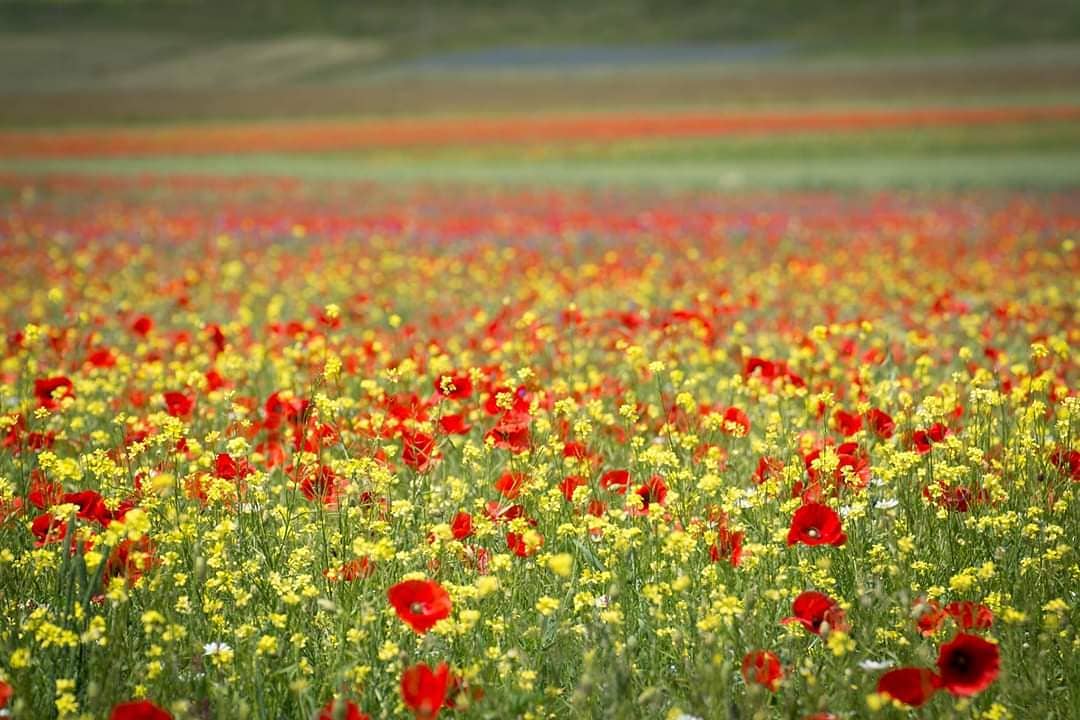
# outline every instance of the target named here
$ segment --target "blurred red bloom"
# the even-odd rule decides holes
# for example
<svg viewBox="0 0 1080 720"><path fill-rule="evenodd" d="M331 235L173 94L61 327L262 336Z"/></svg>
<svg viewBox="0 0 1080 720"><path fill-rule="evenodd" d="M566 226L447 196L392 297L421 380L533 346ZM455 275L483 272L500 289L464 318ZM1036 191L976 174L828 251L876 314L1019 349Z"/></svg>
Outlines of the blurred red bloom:
<svg viewBox="0 0 1080 720"><path fill-rule="evenodd" d="M149 700L136 700L115 705L108 720L172 720L172 715Z"/></svg>
<svg viewBox="0 0 1080 720"><path fill-rule="evenodd" d="M6 682L0 680L0 709L5 708L13 694L13 688Z"/></svg>
<svg viewBox="0 0 1080 720"><path fill-rule="evenodd" d="M723 524L718 530L717 540L709 549L710 558L712 562L718 562L726 557L733 567L738 567L742 558L742 549L745 533L741 532L732 532Z"/></svg>
<svg viewBox="0 0 1080 720"><path fill-rule="evenodd" d="M67 397L74 397L74 389L72 381L64 376L47 377L34 380L34 393L40 407L52 410L58 408L61 400Z"/></svg>
<svg viewBox="0 0 1080 720"><path fill-rule="evenodd" d="M575 475L571 475L564 478L559 487L563 495L567 502L572 502L574 491L579 487L586 485L585 479Z"/></svg>
<svg viewBox="0 0 1080 720"><path fill-rule="evenodd" d="M300 489L305 498L311 501L318 501L328 507L336 507L340 493L343 489L341 480L328 465L324 465L320 468L307 472L300 483Z"/></svg>
<svg viewBox="0 0 1080 720"><path fill-rule="evenodd" d="M922 607L916 620L916 625L921 635L928 636L933 635L940 627L946 616L939 603L934 600L917 600L915 604L918 610L920 605Z"/></svg>
<svg viewBox="0 0 1080 720"><path fill-rule="evenodd" d="M752 477L753 481L757 484L761 484L774 477L778 477L784 466L783 462L777 459L770 457L764 456L759 459L757 467Z"/></svg>
<svg viewBox="0 0 1080 720"><path fill-rule="evenodd" d="M841 410L837 410L833 415L838 430L846 437L853 435L862 429L863 417L856 413L852 413Z"/></svg>
<svg viewBox="0 0 1080 720"><path fill-rule="evenodd" d="M254 469L246 459L236 460L226 453L220 453L216 456L215 465L215 476L219 478L230 480L236 480L247 476L254 472Z"/></svg>
<svg viewBox="0 0 1080 720"><path fill-rule="evenodd" d="M666 499L668 490L663 478L658 475L653 475L648 482L642 485L636 490L636 494L642 498L642 508L634 513L642 515L647 514L652 503L663 505Z"/></svg>
<svg viewBox="0 0 1080 720"><path fill-rule="evenodd" d="M362 712L357 704L350 700L341 699L336 701L331 699L320 711L314 720L370 720L370 716Z"/></svg>
<svg viewBox="0 0 1080 720"><path fill-rule="evenodd" d="M457 375L440 375L434 379L435 390L438 395L452 399L465 399L472 395L473 389L473 385L468 373L462 373Z"/></svg>
<svg viewBox="0 0 1080 720"><path fill-rule="evenodd" d="M791 524L787 540L789 546L800 543L813 546L826 544L837 546L843 545L847 539L846 535L842 532L841 522L838 514L828 506L818 503L806 503L793 513Z"/></svg>
<svg viewBox="0 0 1080 720"><path fill-rule="evenodd" d="M495 484L495 489L506 498L510 500L516 499L519 495L521 486L526 482L527 478L523 473L506 471L498 479Z"/></svg>
<svg viewBox="0 0 1080 720"><path fill-rule="evenodd" d="M1050 459L1051 464L1063 475L1069 478L1074 482L1080 482L1080 450L1067 450L1062 448L1058 448L1051 454Z"/></svg>
<svg viewBox="0 0 1080 720"><path fill-rule="evenodd" d="M729 434L736 434L732 428L737 428L739 433L743 436L749 435L751 428L750 419L746 413L737 407L729 407L724 413L723 417L724 421L724 431Z"/></svg>
<svg viewBox="0 0 1080 720"><path fill-rule="evenodd" d="M923 668L909 667L895 669L885 673L879 680L877 686L877 692L887 695L909 706L918 707L924 704L940 688L940 679L933 671Z"/></svg>
<svg viewBox="0 0 1080 720"><path fill-rule="evenodd" d="M443 432L449 435L463 435L468 433L472 426L468 424L462 414L450 414L442 416L439 420L439 425Z"/></svg>
<svg viewBox="0 0 1080 720"><path fill-rule="evenodd" d="M166 405L166 410L169 415L182 418L187 416L192 412L195 402L194 398L177 391L169 391L162 394Z"/></svg>
<svg viewBox="0 0 1080 720"><path fill-rule="evenodd" d="M68 532L68 526L66 522L57 519L48 513L43 513L35 518L32 522L31 527L31 532L36 537L35 547L42 547L49 544L63 540L66 536Z"/></svg>
<svg viewBox="0 0 1080 720"><path fill-rule="evenodd" d="M517 453L521 453L528 449L531 443L531 438L529 428L531 421L529 413L511 410L505 413L491 430L485 435L485 439L490 438L494 443L495 447Z"/></svg>
<svg viewBox="0 0 1080 720"><path fill-rule="evenodd" d="M392 586L387 593L389 601L400 618L408 624L419 634L424 634L439 621L448 617L451 612L451 600L449 595L439 583L431 580L407 580Z"/></svg>
<svg viewBox="0 0 1080 720"><path fill-rule="evenodd" d="M129 583L134 583L146 572L150 570L157 562L154 554L155 550L154 546L148 538L144 537L136 541L126 538L114 547L106 563L105 572L105 577L125 577Z"/></svg>
<svg viewBox="0 0 1080 720"><path fill-rule="evenodd" d="M1000 655L998 646L975 635L959 632L951 641L940 648L937 663L942 685L948 692L958 696L970 696L985 690L998 676L1000 668Z"/></svg>
<svg viewBox="0 0 1080 720"><path fill-rule="evenodd" d="M627 492L630 480L629 471L622 469L607 471L601 478L600 483L601 487L610 490L619 494L624 494Z"/></svg>
<svg viewBox="0 0 1080 720"><path fill-rule="evenodd" d="M32 476L28 498L32 504L41 509L46 509L60 502L60 498L64 495L63 489L61 485L48 481L38 470L34 470L31 475Z"/></svg>
<svg viewBox="0 0 1080 720"><path fill-rule="evenodd" d="M880 409L872 408L866 412L866 419L875 435L882 439L888 439L892 437L895 431L895 423L891 417Z"/></svg>
<svg viewBox="0 0 1080 720"><path fill-rule="evenodd" d="M745 655L742 664L742 675L747 684L754 683L759 684L774 692L778 689L779 684L784 675L779 658L772 652L762 650L750 651Z"/></svg>
<svg viewBox="0 0 1080 720"><path fill-rule="evenodd" d="M433 670L424 662L405 669L401 677L400 689L404 704L413 712L417 720L434 720L439 714L445 702L449 680L449 666L443 661Z"/></svg>
<svg viewBox="0 0 1080 720"><path fill-rule="evenodd" d="M963 630L975 629L980 630L991 628L994 619L993 612L988 606L970 601L954 601L945 606L944 612L953 618L959 628Z"/></svg>
<svg viewBox="0 0 1080 720"><path fill-rule="evenodd" d="M116 362L116 358L112 351L107 348L98 348L91 351L87 356L87 362L91 365L98 368L107 368L115 366Z"/></svg>
<svg viewBox="0 0 1080 720"><path fill-rule="evenodd" d="M794 601L792 607L793 616L782 619L782 624L798 623L811 633L821 635L822 625L828 623L829 628L843 630L847 628L844 612L834 600L825 594L815 591L807 591L800 594Z"/></svg>
<svg viewBox="0 0 1080 720"><path fill-rule="evenodd" d="M132 331L141 336L145 336L153 329L153 322L151 318L145 315L143 315L136 318L133 322L131 326Z"/></svg>
<svg viewBox="0 0 1080 720"><path fill-rule="evenodd" d="M456 514L451 523L451 528L454 538L458 540L462 540L470 536L473 531L473 522L472 517L468 512L461 511Z"/></svg>
<svg viewBox="0 0 1080 720"><path fill-rule="evenodd" d="M337 581L346 582L351 582L362 578L366 578L372 575L375 569L374 564L366 557L362 557L346 562L339 566L334 574ZM329 568L323 571L323 575L329 579L332 573Z"/></svg>
<svg viewBox="0 0 1080 720"><path fill-rule="evenodd" d="M506 540L508 548L518 557L527 557L533 553L536 548L530 548L525 541L525 535L513 532L506 533ZM542 536L540 539L540 545L544 544Z"/></svg>
<svg viewBox="0 0 1080 720"><path fill-rule="evenodd" d="M912 434L912 445L918 453L923 454L930 452L933 443L940 442L945 438L948 433L948 429L941 423L935 423L927 430L915 430Z"/></svg>

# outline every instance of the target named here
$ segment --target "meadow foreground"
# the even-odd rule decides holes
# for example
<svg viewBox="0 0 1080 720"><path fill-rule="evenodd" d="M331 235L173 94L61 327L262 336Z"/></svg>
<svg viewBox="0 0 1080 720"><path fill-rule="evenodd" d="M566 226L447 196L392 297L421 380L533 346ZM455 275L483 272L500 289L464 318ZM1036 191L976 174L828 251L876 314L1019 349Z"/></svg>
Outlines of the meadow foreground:
<svg viewBox="0 0 1080 720"><path fill-rule="evenodd" d="M16 718L645 718L1075 718L1080 710L1079 564L1080 400L1077 395L1080 197L1075 193L682 193L411 188L261 179L0 179L0 228L0 704Z"/></svg>

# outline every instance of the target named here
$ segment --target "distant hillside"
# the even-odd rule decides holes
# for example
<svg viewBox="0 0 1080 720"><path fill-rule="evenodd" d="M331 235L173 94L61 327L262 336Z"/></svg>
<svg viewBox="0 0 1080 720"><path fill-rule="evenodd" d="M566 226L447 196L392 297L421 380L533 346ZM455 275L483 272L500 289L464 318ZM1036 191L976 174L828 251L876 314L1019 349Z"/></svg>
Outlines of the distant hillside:
<svg viewBox="0 0 1080 720"><path fill-rule="evenodd" d="M0 0L0 30L121 30L160 31L196 37L243 37L288 34L329 34L377 39L388 58L417 57L431 53L506 45L519 46L666 43L686 44L783 41L817 51L856 50L867 52L933 49L1040 42L1064 42L1080 39L1080 4L1071 0L810 0L615 0L588 2L573 0L537 0L513 3L501 0L163 0Z"/></svg>

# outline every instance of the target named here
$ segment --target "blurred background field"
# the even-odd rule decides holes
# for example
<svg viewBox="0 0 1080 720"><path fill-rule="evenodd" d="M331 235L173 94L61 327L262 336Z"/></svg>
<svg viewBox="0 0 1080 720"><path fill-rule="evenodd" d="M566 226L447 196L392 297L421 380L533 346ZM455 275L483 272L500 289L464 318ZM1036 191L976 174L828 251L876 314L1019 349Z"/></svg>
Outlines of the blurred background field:
<svg viewBox="0 0 1080 720"><path fill-rule="evenodd" d="M1024 3L909 0L903 3L770 0L715 3L630 0L583 4L570 2L368 2L273 0L264 2L0 1L0 172L20 173L277 175L410 182L629 184L712 186L958 187L963 186L1072 187L1080 182L1080 4L1058 0ZM493 119L504 122L697 113L723 119L781 115L792 121L782 131L749 128L677 136L668 132L558 137L431 141L380 146L350 142L310 149L213 145L213 152L160 142L154 152L107 152L117 132L140 137L160 133L258 135L269 123L298 135L319 133L325 124L419 122L431 126ZM1025 111L990 122L816 127L812 120L823 115L944 110L1063 110L1053 117ZM69 156L28 152L42 136L63 140L77 134L85 142Z"/></svg>

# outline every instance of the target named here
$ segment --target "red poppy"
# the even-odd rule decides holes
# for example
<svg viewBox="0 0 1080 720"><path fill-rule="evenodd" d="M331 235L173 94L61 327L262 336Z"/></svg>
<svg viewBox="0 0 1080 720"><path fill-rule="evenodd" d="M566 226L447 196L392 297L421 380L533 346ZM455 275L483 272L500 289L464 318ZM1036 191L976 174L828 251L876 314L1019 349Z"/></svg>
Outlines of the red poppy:
<svg viewBox="0 0 1080 720"><path fill-rule="evenodd" d="M958 696L970 696L985 690L998 676L1000 668L1000 655L998 646L975 635L959 632L952 641L940 647L937 665L941 678L941 684L948 692Z"/></svg>
<svg viewBox="0 0 1080 720"><path fill-rule="evenodd" d="M567 502L572 502L574 491L579 487L586 485L585 479L578 476L572 475L566 477L560 484L560 489Z"/></svg>
<svg viewBox="0 0 1080 720"><path fill-rule="evenodd" d="M516 499L519 496L521 487L528 479L523 473L506 471L499 478L495 484L495 489L506 498L510 500Z"/></svg>
<svg viewBox="0 0 1080 720"><path fill-rule="evenodd" d="M782 619L781 624L801 623L805 629L814 634L820 635L823 624L828 623L828 627L832 629L846 629L845 615L835 600L824 594L816 591L807 591L800 594L794 601L792 607L793 616Z"/></svg>
<svg viewBox="0 0 1080 720"><path fill-rule="evenodd" d="M827 544L837 546L843 545L847 541L847 536L842 530L840 518L836 512L826 505L811 502L804 504L793 513L791 524L787 540L789 546L800 542L810 546Z"/></svg>
<svg viewBox="0 0 1080 720"><path fill-rule="evenodd" d="M629 472L623 469L607 471L601 478L600 483L601 487L610 490L619 494L626 494L630 480Z"/></svg>
<svg viewBox="0 0 1080 720"><path fill-rule="evenodd" d="M466 546L460 558L465 567L473 568L474 566L479 575L487 575L489 572L490 554L485 548L478 546Z"/></svg>
<svg viewBox="0 0 1080 720"><path fill-rule="evenodd" d="M136 700L115 705L108 720L172 720L172 715L149 700Z"/></svg>
<svg viewBox="0 0 1080 720"><path fill-rule="evenodd" d="M903 667L886 672L879 680L877 686L877 692L887 695L909 706L918 707L924 704L940 687L940 679L933 671L924 668L910 667Z"/></svg>
<svg viewBox="0 0 1080 720"><path fill-rule="evenodd" d="M1063 475L1070 478L1074 482L1080 482L1080 450L1067 450L1063 448L1058 448L1051 454L1050 459L1051 464Z"/></svg>
<svg viewBox="0 0 1080 720"><path fill-rule="evenodd" d="M32 522L31 527L31 532L36 537L35 547L42 547L49 544L63 540L68 535L68 526L66 522L57 519L48 513L43 513L35 518Z"/></svg>
<svg viewBox="0 0 1080 720"><path fill-rule="evenodd" d="M943 441L949 431L942 423L935 423L927 430L917 430L912 433L912 445L918 453L923 454L930 452L933 443Z"/></svg>
<svg viewBox="0 0 1080 720"><path fill-rule="evenodd" d="M944 612L953 618L959 628L963 630L975 629L980 630L987 629L992 626L994 617L991 609L985 605L969 601L954 601L945 606Z"/></svg>
<svg viewBox="0 0 1080 720"><path fill-rule="evenodd" d="M74 387L71 380L63 376L46 377L34 380L34 393L40 408L55 409L60 406L60 401L68 397L74 397Z"/></svg>
<svg viewBox="0 0 1080 720"><path fill-rule="evenodd" d="M875 435L882 439L888 439L892 437L895 431L895 423L891 416L879 409L873 408L868 410L865 417Z"/></svg>
<svg viewBox="0 0 1080 720"><path fill-rule="evenodd" d="M852 413L842 410L837 410L833 415L838 430L846 437L853 435L862 429L863 417L856 413Z"/></svg>
<svg viewBox="0 0 1080 720"><path fill-rule="evenodd" d="M77 517L84 520L96 522L102 525L106 525L114 518L113 514L106 506L102 497L98 492L91 490L84 490L79 492L65 493L60 497L59 502L63 504L75 504L78 508Z"/></svg>
<svg viewBox="0 0 1080 720"><path fill-rule="evenodd" d="M440 375L434 379L434 385L436 393L441 396L452 399L465 399L472 395L473 389L473 385L470 376L466 373L455 375Z"/></svg>
<svg viewBox="0 0 1080 720"><path fill-rule="evenodd" d="M61 485L48 481L40 471L36 469L31 472L31 482L28 497L29 501L40 509L46 509L60 502L60 498L65 494Z"/></svg>
<svg viewBox="0 0 1080 720"><path fill-rule="evenodd" d="M748 652L744 657L742 664L742 674L744 679L748 684L753 683L759 684L774 692L778 689L779 684L784 675L779 658L772 652L761 650Z"/></svg>
<svg viewBox="0 0 1080 720"><path fill-rule="evenodd" d="M183 393L175 391L170 391L163 393L167 413L172 416L181 418L186 417L192 412L195 402L194 398L188 396Z"/></svg>
<svg viewBox="0 0 1080 720"><path fill-rule="evenodd" d="M505 507L497 500L490 500L486 505L486 513L489 519L495 522L508 522L520 517L524 516L524 508L520 505L514 505Z"/></svg>
<svg viewBox="0 0 1080 720"><path fill-rule="evenodd" d="M596 458L589 450L585 444L578 442L568 442L564 444L563 453L563 458L574 458L583 461L588 461Z"/></svg>
<svg viewBox="0 0 1080 720"><path fill-rule="evenodd" d="M750 433L751 425L748 415L743 411L736 407L730 407L724 413L723 417L724 421L723 428L726 433L741 436L745 436Z"/></svg>
<svg viewBox="0 0 1080 720"><path fill-rule="evenodd" d="M490 388L488 397L484 405L485 411L490 415L496 415L504 411L506 405L500 406L499 401L500 396L510 395L512 403L507 414L528 414L531 403L527 389L520 385L515 391L505 386Z"/></svg>
<svg viewBox="0 0 1080 720"><path fill-rule="evenodd" d="M423 433L404 432L402 435L403 447L401 459L406 465L418 472L424 472L429 469L433 461L439 457L436 448L436 442L434 438Z"/></svg>
<svg viewBox="0 0 1080 720"><path fill-rule="evenodd" d="M636 514L644 515L648 513L651 504L663 505L666 499L668 490L663 478L658 475L653 475L648 482L642 485L636 490L636 494L643 499L641 509Z"/></svg>
<svg viewBox="0 0 1080 720"><path fill-rule="evenodd" d="M449 666L443 661L433 670L424 662L405 669L401 677L400 689L404 704L412 710L417 720L436 720L445 702L449 681Z"/></svg>
<svg viewBox="0 0 1080 720"><path fill-rule="evenodd" d="M531 437L529 427L532 419L527 412L512 410L505 413L491 430L485 435L485 439L490 438L497 448L508 450L514 453L520 453L526 451L531 443Z"/></svg>
<svg viewBox="0 0 1080 720"><path fill-rule="evenodd" d="M302 493L308 500L313 501L317 500L327 507L336 507L339 496L343 489L343 483L329 466L324 465L320 468L307 473L301 482L300 487Z"/></svg>
<svg viewBox="0 0 1080 720"><path fill-rule="evenodd" d="M407 580L390 587L387 594L389 601L400 618L408 624L419 634L424 634L439 621L448 617L451 612L451 600L449 595L439 583L431 580Z"/></svg>
<svg viewBox="0 0 1080 720"><path fill-rule="evenodd" d="M928 636L933 635L940 627L946 616L939 603L934 600L918 600L915 604L917 610L922 606L916 621L916 625L921 635Z"/></svg>
<svg viewBox="0 0 1080 720"><path fill-rule="evenodd" d="M742 558L742 547L745 534L741 532L732 532L725 526L721 526L718 531L717 540L709 549L710 558L712 562L718 562L726 557L733 567L738 567Z"/></svg>
<svg viewBox="0 0 1080 720"><path fill-rule="evenodd" d="M135 319L130 327L137 335L145 336L150 332L153 327L153 322L151 318L145 315L142 315Z"/></svg>
<svg viewBox="0 0 1080 720"><path fill-rule="evenodd" d="M314 720L370 720L370 716L362 712L357 704L350 700L340 699L336 701L331 699L320 711Z"/></svg>
<svg viewBox="0 0 1080 720"><path fill-rule="evenodd" d="M7 500L0 499L0 526L2 526L22 512L23 506L23 499L18 497L14 497Z"/></svg>
<svg viewBox="0 0 1080 720"><path fill-rule="evenodd" d="M126 538L117 544L111 552L106 564L105 573L106 577L125 577L129 583L134 583L157 563L154 546L148 538L144 537L136 541Z"/></svg>
<svg viewBox="0 0 1080 720"><path fill-rule="evenodd" d="M99 348L90 352L87 357L87 362L91 365L98 368L109 368L115 366L116 362L116 358L112 351L106 348Z"/></svg>
<svg viewBox="0 0 1080 720"><path fill-rule="evenodd" d="M465 435L470 431L472 426L468 424L462 414L448 414L442 416L439 420L440 427L445 434L452 435Z"/></svg>
<svg viewBox="0 0 1080 720"><path fill-rule="evenodd" d="M470 536L473 532L473 522L472 517L468 512L461 511L456 514L451 523L451 528L454 538L458 540L462 540Z"/></svg>
<svg viewBox="0 0 1080 720"><path fill-rule="evenodd" d="M510 532L506 534L506 542L508 547L517 557L527 557L533 553L538 548L534 547L530 548L526 542L524 534ZM542 536L540 538L540 545L544 544Z"/></svg>
<svg viewBox="0 0 1080 720"><path fill-rule="evenodd" d="M215 476L219 478L230 480L235 480L243 478L254 472L254 469L249 462L245 459L236 460L226 453L220 453L216 456L215 465Z"/></svg>
<svg viewBox="0 0 1080 720"><path fill-rule="evenodd" d="M0 680L0 710L6 707L12 696L14 691L10 684Z"/></svg>
<svg viewBox="0 0 1080 720"><path fill-rule="evenodd" d="M753 481L757 484L762 484L768 480L779 476L783 469L783 462L777 459L766 456L762 456L759 460L757 467L752 477Z"/></svg>

